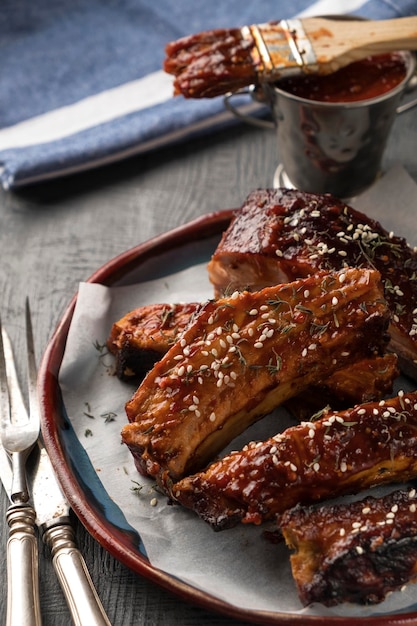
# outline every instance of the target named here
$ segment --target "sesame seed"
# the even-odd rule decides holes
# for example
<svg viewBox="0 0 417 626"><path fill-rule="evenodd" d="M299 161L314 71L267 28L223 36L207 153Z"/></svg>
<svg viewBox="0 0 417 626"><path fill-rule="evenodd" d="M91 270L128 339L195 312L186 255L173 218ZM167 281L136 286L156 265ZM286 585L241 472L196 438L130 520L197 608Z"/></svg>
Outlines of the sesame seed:
<svg viewBox="0 0 417 626"><path fill-rule="evenodd" d="M341 537L345 536L346 531L344 530L346 529L342 528L339 531L339 533Z"/></svg>
<svg viewBox="0 0 417 626"><path fill-rule="evenodd" d="M157 504L158 503L157 498L155 498L155 497L151 499L150 504L151 506L155 507Z"/></svg>
<svg viewBox="0 0 417 626"><path fill-rule="evenodd" d="M182 377L183 376L185 372L185 368L184 366L180 366L178 369L178 373L177 371L179 377Z"/></svg>
<svg viewBox="0 0 417 626"><path fill-rule="evenodd" d="M264 345L262 342L259 341L254 343L254 347L257 349L262 349Z"/></svg>
<svg viewBox="0 0 417 626"><path fill-rule="evenodd" d="M342 461L340 465L340 471L343 473L347 471L347 463L344 461Z"/></svg>
<svg viewBox="0 0 417 626"><path fill-rule="evenodd" d="M360 546L356 546L356 550L359 555L362 555L364 552L363 548Z"/></svg>
<svg viewBox="0 0 417 626"><path fill-rule="evenodd" d="M371 510L369 506L362 508L362 514L366 515L367 514L371 512Z"/></svg>
<svg viewBox="0 0 417 626"><path fill-rule="evenodd" d="M254 308L250 310L248 314L251 316L256 316L258 314L258 310L255 308Z"/></svg>
<svg viewBox="0 0 417 626"><path fill-rule="evenodd" d="M216 416L214 412L212 412L209 417L209 419L212 423L213 422L216 420Z"/></svg>

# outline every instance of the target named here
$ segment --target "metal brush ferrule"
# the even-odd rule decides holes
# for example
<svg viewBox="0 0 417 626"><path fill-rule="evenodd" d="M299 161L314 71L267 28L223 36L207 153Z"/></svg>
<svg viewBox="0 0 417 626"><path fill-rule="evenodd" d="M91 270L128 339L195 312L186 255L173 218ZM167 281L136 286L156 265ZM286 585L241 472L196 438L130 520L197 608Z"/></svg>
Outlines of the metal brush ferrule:
<svg viewBox="0 0 417 626"><path fill-rule="evenodd" d="M300 70L307 72L317 67L317 59L309 39L304 31L301 20L283 20L279 22L270 22L256 25L246 26L241 29L242 37L247 40L252 39L255 44L252 54L253 61L258 73L261 82L270 82L284 75L300 73Z"/></svg>

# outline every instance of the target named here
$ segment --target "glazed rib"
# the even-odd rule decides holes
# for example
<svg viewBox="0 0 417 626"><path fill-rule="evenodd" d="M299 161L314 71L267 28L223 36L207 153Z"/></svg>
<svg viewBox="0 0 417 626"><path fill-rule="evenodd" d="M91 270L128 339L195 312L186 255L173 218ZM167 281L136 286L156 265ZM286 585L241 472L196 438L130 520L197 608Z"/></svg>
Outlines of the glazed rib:
<svg viewBox="0 0 417 626"><path fill-rule="evenodd" d="M237 292L230 297L208 302L182 336L148 374L126 407L129 424L122 429L122 440L129 446L139 470L155 477L168 492L171 482L203 467L235 437L252 423L304 389L318 382L339 368L367 357L383 353L387 341L386 330L389 315L382 293L379 273L372 270L348 269L340 273L322 273L293 283L267 288L256 293Z"/></svg>
<svg viewBox="0 0 417 626"><path fill-rule="evenodd" d="M271 519L298 504L308 504L343 495L356 493L372 486L405 481L417 477L417 393L409 393L378 403L367 403L342 412L329 412L315 422L305 422L263 442L252 442L240 451L233 452L208 467L205 471L186 477L173 486L172 495L178 502L194 511L217 530L231 527L240 522L258 524Z"/></svg>
<svg viewBox="0 0 417 626"><path fill-rule="evenodd" d="M130 312L113 324L107 343L108 349L116 356L116 375L123 380L141 379L168 350L191 321L201 306L201 303L178 303L172 304L162 303L143 306Z"/></svg>
<svg viewBox="0 0 417 626"><path fill-rule="evenodd" d="M122 380L134 380L139 382L160 358L167 352L189 324L202 306L200 303L150 304L136 309L113 324L107 343L109 349L116 358L116 375ZM396 355L387 353L382 356L374 356L357 362L331 374L320 384L312 387L305 393L290 399L285 405L298 419L307 419L314 413L329 405L334 409L347 408L357 403L379 399L391 393L394 379L399 375Z"/></svg>
<svg viewBox="0 0 417 626"><path fill-rule="evenodd" d="M289 189L262 189L250 194L224 234L208 266L209 276L217 295L232 289L248 289L253 291L271 285L286 282L310 275L319 270L338 270L346 266L365 267L374 267L381 273L385 294L392 316L390 327L391 340L390 349L399 355L401 369L417 380L417 251L410 248L405 240L386 231L380 224L330 195L311 194Z"/></svg>
<svg viewBox="0 0 417 626"><path fill-rule="evenodd" d="M317 602L330 606L344 602L353 602L363 604L374 604L383 601L388 593L399 589L405 584L417 580L417 508L416 489L399 489L381 498L369 497L356 502L315 507L298 506L284 513L279 520L280 527L289 548L295 552L290 557L293 576L300 599L304 605Z"/></svg>
<svg viewBox="0 0 417 626"><path fill-rule="evenodd" d="M311 386L306 392L289 399L284 405L297 420L309 420L311 416L327 407L337 410L349 408L356 404L378 400L392 393L394 380L399 374L396 354L387 354L361 360L347 367L337 370L319 384Z"/></svg>

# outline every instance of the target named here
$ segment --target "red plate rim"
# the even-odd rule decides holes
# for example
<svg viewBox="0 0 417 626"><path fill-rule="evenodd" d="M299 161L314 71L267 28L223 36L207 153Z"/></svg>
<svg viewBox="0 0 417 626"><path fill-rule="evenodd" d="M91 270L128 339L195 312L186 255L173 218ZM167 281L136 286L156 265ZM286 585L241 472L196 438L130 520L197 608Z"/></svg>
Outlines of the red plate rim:
<svg viewBox="0 0 417 626"><path fill-rule="evenodd" d="M127 535L106 521L102 513L92 506L68 463L60 434L61 408L62 402L58 376L64 353L67 338L77 299L76 293L71 300L48 343L40 364L38 382L41 411L41 423L44 442L55 471L72 509L87 530L106 550L127 567L183 599L200 607L251 623L287 626L296 624L317 625L363 626L368 623L380 626L412 626L416 624L417 612L364 618L356 617L350 618L334 616L330 617L241 609L189 585L157 568L128 541ZM208 214L153 238L116 256L93 273L86 282L111 286L145 261L160 254L168 249L176 248L193 240L207 238L223 232L231 220L234 208Z"/></svg>

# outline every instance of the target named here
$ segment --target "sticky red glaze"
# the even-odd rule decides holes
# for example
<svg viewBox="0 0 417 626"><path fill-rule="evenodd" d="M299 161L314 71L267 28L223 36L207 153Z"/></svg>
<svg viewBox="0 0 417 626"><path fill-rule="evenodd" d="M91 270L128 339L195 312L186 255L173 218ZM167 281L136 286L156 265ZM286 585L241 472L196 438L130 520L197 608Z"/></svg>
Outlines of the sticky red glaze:
<svg viewBox="0 0 417 626"><path fill-rule="evenodd" d="M377 55L352 63L334 73L326 75L311 74L280 79L276 84L279 89L305 99L324 102L355 102L375 98L390 91L404 80L406 73L406 66L404 58L400 53L390 53L392 54Z"/></svg>

